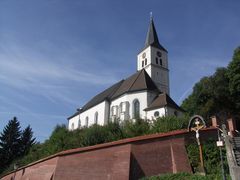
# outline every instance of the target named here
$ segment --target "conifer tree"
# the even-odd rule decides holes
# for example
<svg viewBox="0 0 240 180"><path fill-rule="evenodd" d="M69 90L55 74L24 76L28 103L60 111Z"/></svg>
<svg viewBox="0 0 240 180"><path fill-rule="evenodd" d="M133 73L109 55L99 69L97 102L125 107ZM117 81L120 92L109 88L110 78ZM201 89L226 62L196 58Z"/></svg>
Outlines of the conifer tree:
<svg viewBox="0 0 240 180"><path fill-rule="evenodd" d="M35 138L33 138L33 135L32 128L28 125L23 131L21 135L20 142L21 154L20 154L21 156L26 155L29 151L33 144L35 144Z"/></svg>
<svg viewBox="0 0 240 180"><path fill-rule="evenodd" d="M21 135L20 124L15 116L12 120L10 120L3 130L3 131L0 135L0 167L3 168L7 166L16 158L20 155L20 137Z"/></svg>

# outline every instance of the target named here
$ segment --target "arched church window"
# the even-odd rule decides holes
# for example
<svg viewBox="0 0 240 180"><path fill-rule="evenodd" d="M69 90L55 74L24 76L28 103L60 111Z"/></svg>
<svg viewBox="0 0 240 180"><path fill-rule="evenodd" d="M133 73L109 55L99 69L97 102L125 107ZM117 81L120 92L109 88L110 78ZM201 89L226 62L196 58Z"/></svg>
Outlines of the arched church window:
<svg viewBox="0 0 240 180"><path fill-rule="evenodd" d="M160 59L160 64L162 67L162 59Z"/></svg>
<svg viewBox="0 0 240 180"><path fill-rule="evenodd" d="M156 64L158 64L158 58L156 58Z"/></svg>
<svg viewBox="0 0 240 180"><path fill-rule="evenodd" d="M98 122L98 112L95 112L94 119L94 123L97 124Z"/></svg>
<svg viewBox="0 0 240 180"><path fill-rule="evenodd" d="M72 123L71 128L73 131L74 127L74 123Z"/></svg>
<svg viewBox="0 0 240 180"><path fill-rule="evenodd" d="M140 116L140 104L138 99L135 99L133 102L133 118L139 118Z"/></svg>
<svg viewBox="0 0 240 180"><path fill-rule="evenodd" d="M147 65L147 57L145 60L145 65Z"/></svg>
<svg viewBox="0 0 240 180"><path fill-rule="evenodd" d="M118 106L112 106L111 112L112 110L112 116L117 116L118 114Z"/></svg>
<svg viewBox="0 0 240 180"><path fill-rule="evenodd" d="M81 120L79 118L78 123L78 128L81 128Z"/></svg>
<svg viewBox="0 0 240 180"><path fill-rule="evenodd" d="M126 112L129 112L129 108L130 104L127 100L126 102Z"/></svg>
<svg viewBox="0 0 240 180"><path fill-rule="evenodd" d="M123 102L121 102L119 106L119 109L120 113L124 112L123 107Z"/></svg>
<svg viewBox="0 0 240 180"><path fill-rule="evenodd" d="M88 115L85 120L85 126L88 127L88 122L89 120Z"/></svg>
<svg viewBox="0 0 240 180"><path fill-rule="evenodd" d="M144 61L142 61L142 67L144 67Z"/></svg>

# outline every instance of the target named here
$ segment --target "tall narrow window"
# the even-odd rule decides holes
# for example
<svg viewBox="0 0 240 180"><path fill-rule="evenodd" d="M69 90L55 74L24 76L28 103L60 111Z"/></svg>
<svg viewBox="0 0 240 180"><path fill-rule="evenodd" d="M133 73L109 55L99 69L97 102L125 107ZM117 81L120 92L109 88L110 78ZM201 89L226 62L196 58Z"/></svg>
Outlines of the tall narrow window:
<svg viewBox="0 0 240 180"><path fill-rule="evenodd" d="M79 118L78 124L78 128L81 128L81 120Z"/></svg>
<svg viewBox="0 0 240 180"><path fill-rule="evenodd" d="M73 131L74 129L74 123L72 123L71 128Z"/></svg>
<svg viewBox="0 0 240 180"><path fill-rule="evenodd" d="M124 102L123 104L122 102L122 106L121 109L122 107L122 112L125 112L126 110L126 102Z"/></svg>
<svg viewBox="0 0 240 180"><path fill-rule="evenodd" d="M142 67L144 67L144 61L142 61Z"/></svg>
<svg viewBox="0 0 240 180"><path fill-rule="evenodd" d="M160 59L160 64L162 67L162 59Z"/></svg>
<svg viewBox="0 0 240 180"><path fill-rule="evenodd" d="M147 65L147 57L145 60L145 65Z"/></svg>
<svg viewBox="0 0 240 180"><path fill-rule="evenodd" d="M89 120L88 115L85 120L85 126L88 127L88 120L89 122L88 118Z"/></svg>
<svg viewBox="0 0 240 180"><path fill-rule="evenodd" d="M118 106L113 106L113 114L114 116L118 116Z"/></svg>
<svg viewBox="0 0 240 180"><path fill-rule="evenodd" d="M123 102L121 102L119 106L119 111L120 113L124 112L123 109Z"/></svg>
<svg viewBox="0 0 240 180"><path fill-rule="evenodd" d="M135 118L139 118L140 116L140 104L138 99L137 99L133 101L133 117Z"/></svg>
<svg viewBox="0 0 240 180"><path fill-rule="evenodd" d="M98 124L98 112L95 112L94 119L94 123L97 124Z"/></svg>
<svg viewBox="0 0 240 180"><path fill-rule="evenodd" d="M156 58L156 64L158 64L158 58Z"/></svg>

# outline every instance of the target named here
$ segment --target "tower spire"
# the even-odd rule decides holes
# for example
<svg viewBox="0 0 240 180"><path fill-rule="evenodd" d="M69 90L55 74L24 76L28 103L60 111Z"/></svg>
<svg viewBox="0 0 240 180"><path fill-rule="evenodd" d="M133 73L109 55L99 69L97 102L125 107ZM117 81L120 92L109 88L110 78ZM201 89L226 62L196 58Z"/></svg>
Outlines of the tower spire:
<svg viewBox="0 0 240 180"><path fill-rule="evenodd" d="M148 30L144 48L140 51L137 57L137 69L138 71L144 69L145 69L148 74L157 86L160 91L169 94L169 80L168 59L168 53L167 51L159 42L153 19L152 12L150 12L150 24Z"/></svg>
<svg viewBox="0 0 240 180"><path fill-rule="evenodd" d="M152 46L159 48L167 52L167 51L159 42L156 30L154 24L152 13L151 11L150 14L150 24L148 29L147 36L145 42L145 47Z"/></svg>
<svg viewBox="0 0 240 180"><path fill-rule="evenodd" d="M154 13L150 12L150 22L153 18L153 14Z"/></svg>

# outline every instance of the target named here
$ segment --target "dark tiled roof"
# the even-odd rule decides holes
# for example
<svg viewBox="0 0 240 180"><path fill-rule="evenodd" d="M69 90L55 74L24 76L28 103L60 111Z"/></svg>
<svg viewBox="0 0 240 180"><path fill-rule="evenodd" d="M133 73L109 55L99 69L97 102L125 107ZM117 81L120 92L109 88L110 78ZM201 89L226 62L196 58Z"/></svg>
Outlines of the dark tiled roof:
<svg viewBox="0 0 240 180"><path fill-rule="evenodd" d="M91 99L89 102L82 107L81 111L84 111L96 105L97 104L98 104L105 100L110 100L111 98L121 85L124 81L125 80L122 80L120 81L109 88L105 90Z"/></svg>
<svg viewBox="0 0 240 180"><path fill-rule="evenodd" d="M110 100L112 96L113 96L116 91L124 81L125 80L122 80L117 83L113 85L109 88L107 89L95 96L87 103L81 108L81 110L73 114L72 116L68 117L68 119L70 119L75 116L84 111L100 103L105 100Z"/></svg>
<svg viewBox="0 0 240 180"><path fill-rule="evenodd" d="M167 51L159 42L158 38L154 24L153 19L151 19L149 27L147 34L146 41L145 40L145 45L144 49L148 47L149 46L157 47L158 48L163 50L167 52Z"/></svg>
<svg viewBox="0 0 240 180"><path fill-rule="evenodd" d="M158 89L154 82L152 80L144 69L141 69L143 70L139 71L128 78L123 82L119 88L114 94L112 97L112 99L116 98L128 92L132 92L144 90L158 91Z"/></svg>
<svg viewBox="0 0 240 180"><path fill-rule="evenodd" d="M158 108L160 108L166 106L171 107L177 109L181 111L185 111L175 103L166 93L161 93L163 94L159 94L159 96L157 96L155 100L152 102L148 108L144 109L146 111L152 110Z"/></svg>
<svg viewBox="0 0 240 180"><path fill-rule="evenodd" d="M159 92L158 88L157 87L144 69L142 69L142 70L135 73L125 80L123 80L115 84L101 93L92 98L88 103L84 105L80 111L81 112L85 111L90 108L100 103L105 100L112 100L126 93L140 91L144 90L155 91ZM79 112L76 112L71 116L67 119L70 119L75 116L79 114Z"/></svg>

